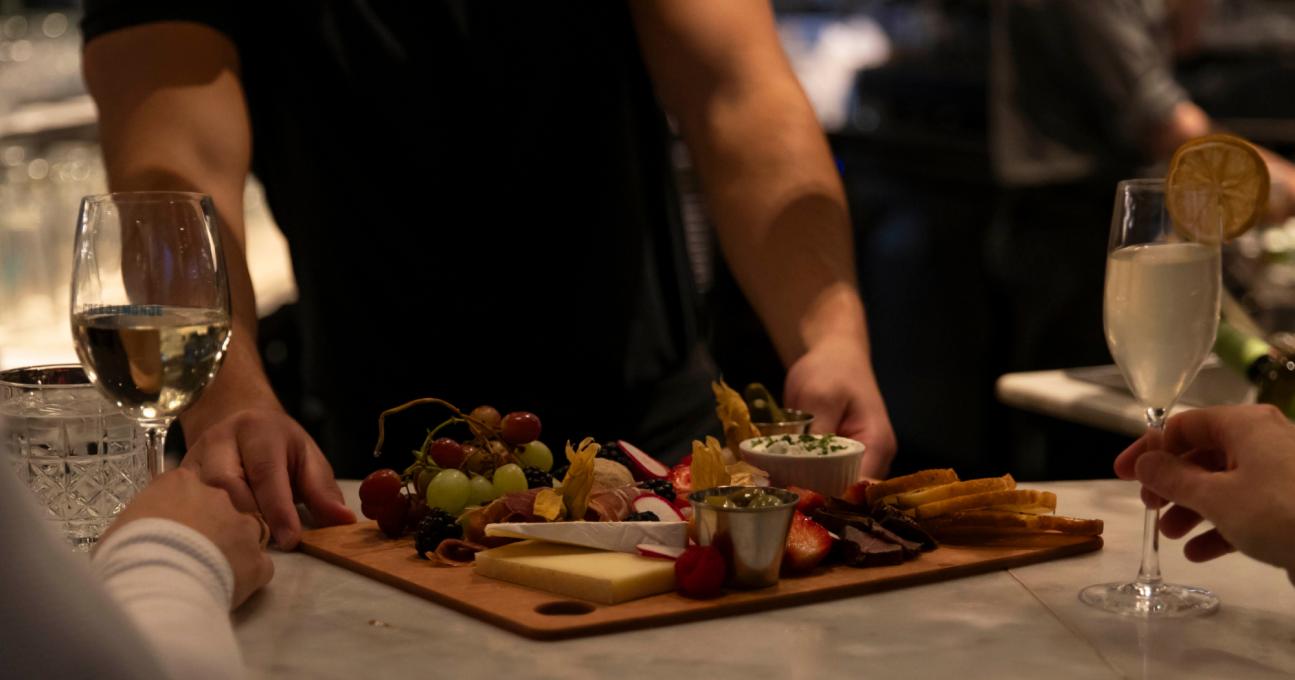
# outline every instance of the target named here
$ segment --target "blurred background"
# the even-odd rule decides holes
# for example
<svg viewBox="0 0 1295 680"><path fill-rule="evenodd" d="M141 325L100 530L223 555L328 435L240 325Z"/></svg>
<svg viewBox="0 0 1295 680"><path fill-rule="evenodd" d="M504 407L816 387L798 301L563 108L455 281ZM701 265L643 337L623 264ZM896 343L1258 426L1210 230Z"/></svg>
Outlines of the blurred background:
<svg viewBox="0 0 1295 680"><path fill-rule="evenodd" d="M1129 437L1004 406L995 396L995 381L1005 373L1109 364L1101 327L1101 285L1114 185L1119 178L1162 173L1164 158L1128 133L1124 121L1150 87L1133 87L1124 98L1102 80L1103 41L1111 35L1163 47L1169 64L1165 77L1219 125L1287 157L1295 146L1295 3L1274 0L1039 0L782 0L775 2L783 43L828 135L851 200L860 283L866 299L877 374L901 445L896 471L950 465L967 477L1010 470L1023 479L1110 477L1110 460ZM72 237L79 197L107 189L95 130L95 110L81 83L77 3L0 0L0 368L74 360L67 317ZM771 347L717 254L685 149L676 152L696 276L708 297L714 354L730 383L761 381L778 393L784 375ZM253 181L248 184L248 254L262 322L261 347L270 376L287 407L309 425L310 404L300 390L293 278L285 244ZM1233 243L1225 254L1226 285L1270 338L1295 327L1295 221L1274 220ZM1093 11L1093 25L1063 8L1078 6ZM373 144L390 143L375 129Z"/></svg>

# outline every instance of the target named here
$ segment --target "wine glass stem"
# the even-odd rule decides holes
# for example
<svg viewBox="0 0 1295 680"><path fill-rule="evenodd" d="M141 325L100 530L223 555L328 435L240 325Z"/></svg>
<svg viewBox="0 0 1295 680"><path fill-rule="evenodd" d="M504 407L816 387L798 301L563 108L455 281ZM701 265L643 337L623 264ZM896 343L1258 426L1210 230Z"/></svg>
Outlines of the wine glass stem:
<svg viewBox="0 0 1295 680"><path fill-rule="evenodd" d="M1154 507L1147 507L1145 511L1142 556L1136 583L1143 595L1149 597L1156 586L1162 583L1158 551L1159 546L1158 536L1159 504ZM1163 434L1166 409L1158 408L1148 408L1146 412L1147 429L1147 450L1163 449Z"/></svg>
<svg viewBox="0 0 1295 680"><path fill-rule="evenodd" d="M170 420L143 423L146 449L146 459L150 480L155 479L164 472L165 439L170 425Z"/></svg>

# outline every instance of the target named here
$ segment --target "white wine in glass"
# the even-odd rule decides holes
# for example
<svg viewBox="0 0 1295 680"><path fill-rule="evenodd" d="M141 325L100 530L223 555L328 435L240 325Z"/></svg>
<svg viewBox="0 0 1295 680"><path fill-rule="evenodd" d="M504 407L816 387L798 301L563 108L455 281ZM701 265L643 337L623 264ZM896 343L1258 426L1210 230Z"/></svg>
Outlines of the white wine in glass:
<svg viewBox="0 0 1295 680"><path fill-rule="evenodd" d="M214 310L153 306L127 313L86 311L76 314L72 321L83 364L92 367L94 378L126 414L140 421L175 417L186 408L215 374L230 337L229 315Z"/></svg>
<svg viewBox="0 0 1295 680"><path fill-rule="evenodd" d="M1219 314L1221 225L1175 225L1165 207L1164 183L1158 180L1130 180L1119 183L1109 245L1104 298L1104 326L1108 345L1132 392L1146 410L1149 438L1153 447L1162 435L1166 414L1197 374L1215 339ZM1218 598L1206 589L1165 583L1160 574L1158 555L1158 508L1145 509L1142 560L1137 578L1131 582L1094 585L1080 592L1082 602L1120 614L1150 617L1184 616L1211 612L1218 607Z"/></svg>
<svg viewBox="0 0 1295 680"><path fill-rule="evenodd" d="M76 349L88 376L108 398L145 428L149 470L154 477L162 471L165 434L171 422L190 405L217 373L230 340L230 299L223 255L210 197L184 192L125 192L83 198L77 231L72 288L71 316Z"/></svg>

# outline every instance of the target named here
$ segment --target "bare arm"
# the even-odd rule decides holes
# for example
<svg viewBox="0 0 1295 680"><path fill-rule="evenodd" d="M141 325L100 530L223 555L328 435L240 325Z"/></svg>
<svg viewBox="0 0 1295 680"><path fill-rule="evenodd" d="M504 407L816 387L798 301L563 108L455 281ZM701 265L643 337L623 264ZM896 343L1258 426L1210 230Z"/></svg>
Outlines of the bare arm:
<svg viewBox="0 0 1295 680"><path fill-rule="evenodd" d="M238 55L233 45L216 31L194 24L176 22L142 26L108 34L87 45L84 62L86 82L100 110L100 134L111 190L188 190L211 194L221 222L233 307L233 334L230 349L217 379L182 418L187 436L196 440L211 421L214 403L229 399L236 390L239 398L278 407L257 355L255 299L244 253L243 190L250 166L250 128L238 74Z"/></svg>
<svg viewBox="0 0 1295 680"><path fill-rule="evenodd" d="M111 188L116 191L173 189L198 191L212 196L221 224L233 306L233 340L218 377L181 419L190 448L184 466L199 470L205 481L225 488L241 510L260 509L274 528L277 542L287 548L295 543L300 529L291 489L297 488L320 522L353 520L343 504L326 461L308 435L283 411L266 378L257 353L255 301L244 250L243 190L249 171L251 152L250 124L240 80L237 48L222 34L198 23L158 22L107 33L87 44L84 57L85 80L99 110L101 140Z"/></svg>
<svg viewBox="0 0 1295 680"><path fill-rule="evenodd" d="M894 439L871 367L864 311L856 283L851 226L842 186L824 136L778 42L771 9L767 4L748 0L651 0L632 3L639 39L660 98L678 123L697 165L722 248L736 278L763 321L784 363L788 365L787 402L816 412L822 428L860 437L871 449L866 472L883 475L895 450Z"/></svg>

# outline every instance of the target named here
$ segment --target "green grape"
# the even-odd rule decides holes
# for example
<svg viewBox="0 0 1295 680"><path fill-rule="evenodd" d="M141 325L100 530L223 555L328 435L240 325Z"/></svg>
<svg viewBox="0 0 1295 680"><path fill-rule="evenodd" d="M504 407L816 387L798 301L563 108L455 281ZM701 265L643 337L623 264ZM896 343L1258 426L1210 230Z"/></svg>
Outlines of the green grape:
<svg viewBox="0 0 1295 680"><path fill-rule="evenodd" d="M526 467L535 467L546 472L550 471L554 462L552 453L548 446L540 441L537 440L527 443L522 451L517 457L520 464Z"/></svg>
<svg viewBox="0 0 1295 680"><path fill-rule="evenodd" d="M491 481L482 476L473 474L469 484L470 490L466 506L482 505L496 498L495 490Z"/></svg>
<svg viewBox="0 0 1295 680"><path fill-rule="evenodd" d="M528 486L525 474L521 467L515 464L506 464L496 469L493 478L493 486L497 494L501 496L508 493L527 491Z"/></svg>
<svg viewBox="0 0 1295 680"><path fill-rule="evenodd" d="M464 508L467 502L471 491L469 479L463 472L455 469L447 469L440 472L434 477L428 485L426 495L427 506L439 508L451 514L456 514Z"/></svg>

